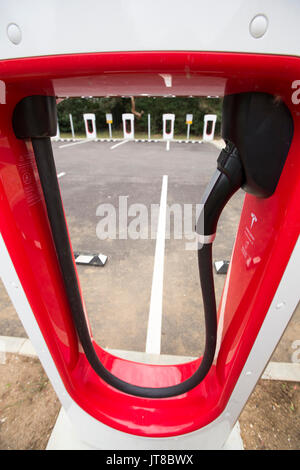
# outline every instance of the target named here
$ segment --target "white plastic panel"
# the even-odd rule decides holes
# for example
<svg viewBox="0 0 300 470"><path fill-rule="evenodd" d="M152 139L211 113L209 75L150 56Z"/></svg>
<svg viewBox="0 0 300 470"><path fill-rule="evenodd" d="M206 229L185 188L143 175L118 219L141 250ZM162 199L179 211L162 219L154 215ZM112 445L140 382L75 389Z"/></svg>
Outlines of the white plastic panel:
<svg viewBox="0 0 300 470"><path fill-rule="evenodd" d="M0 2L0 59L60 54L118 51L157 51L164 50L254 52L261 53L294 55L299 56L300 30L299 26L300 2L293 0L253 0L249 2L241 0L217 0L210 2L203 0L190 0L185 3L180 0L169 0L148 2L137 0L117 0L110 2L95 0L42 0L12 0Z"/></svg>

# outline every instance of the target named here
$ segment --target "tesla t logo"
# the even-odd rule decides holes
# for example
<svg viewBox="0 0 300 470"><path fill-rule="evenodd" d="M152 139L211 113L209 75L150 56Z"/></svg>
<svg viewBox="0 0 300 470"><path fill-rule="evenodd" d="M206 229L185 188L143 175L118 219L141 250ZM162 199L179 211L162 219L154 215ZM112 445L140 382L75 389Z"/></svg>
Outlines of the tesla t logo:
<svg viewBox="0 0 300 470"><path fill-rule="evenodd" d="M255 214L252 212L251 215L251 225L250 229L252 229L254 223L257 222L257 218Z"/></svg>

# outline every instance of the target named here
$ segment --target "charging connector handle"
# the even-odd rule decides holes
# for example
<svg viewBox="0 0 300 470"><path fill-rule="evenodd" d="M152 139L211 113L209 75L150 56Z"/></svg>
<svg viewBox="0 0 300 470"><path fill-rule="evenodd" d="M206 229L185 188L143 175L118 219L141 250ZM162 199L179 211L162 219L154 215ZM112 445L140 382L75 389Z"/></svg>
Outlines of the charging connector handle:
<svg viewBox="0 0 300 470"><path fill-rule="evenodd" d="M241 187L244 182L244 172L237 148L232 143L228 142L226 146L221 152L217 161L217 168L207 188L201 201L202 209L196 225L196 232L200 243L205 244L210 243L214 240L218 221L222 211L228 201L237 190Z"/></svg>
<svg viewBox="0 0 300 470"><path fill-rule="evenodd" d="M207 187L201 202L202 206L202 210L197 221L196 228L198 239L198 263L204 310L206 337L206 341L204 354L202 362L206 364L206 369L209 370L213 362L215 354L217 339L217 311L214 282L213 274L212 255L212 245L215 238L217 225L220 215L224 207L233 194L241 187L244 181L244 173L237 149L233 144L227 143L226 147L221 152L217 161L217 169Z"/></svg>

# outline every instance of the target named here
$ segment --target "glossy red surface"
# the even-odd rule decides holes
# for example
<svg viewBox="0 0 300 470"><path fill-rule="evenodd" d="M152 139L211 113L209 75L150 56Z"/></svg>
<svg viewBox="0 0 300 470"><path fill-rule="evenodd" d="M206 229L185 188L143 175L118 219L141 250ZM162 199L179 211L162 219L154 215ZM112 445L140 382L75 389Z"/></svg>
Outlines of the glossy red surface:
<svg viewBox="0 0 300 470"><path fill-rule="evenodd" d="M295 57L191 52L164 52L138 53L113 53L27 58L0 62L0 79L5 83L5 96L0 96L0 218L1 232L36 319L67 391L84 410L100 421L114 428L133 434L159 437L183 434L201 428L216 418L224 409L267 312L299 234L300 167L299 150L300 107L291 101L293 81L300 77L300 59ZM232 261L228 293L223 299L224 322L221 347L216 363L200 386L183 395L166 399L148 399L132 397L110 387L95 374L80 349L64 292L31 145L16 139L12 130L11 119L14 106L22 97L32 94L54 94L58 97L73 96L137 95L141 94L166 95L171 93L160 74L172 74L172 95L216 95L244 91L264 91L279 96L290 108L294 121L294 135L287 161L275 193L271 198L265 200L246 195ZM162 386L175 384L190 376L200 361L175 366L159 366L134 363L113 356L95 345L99 355L106 367L121 378L143 386ZM251 213L255 213L257 221L251 229Z"/></svg>

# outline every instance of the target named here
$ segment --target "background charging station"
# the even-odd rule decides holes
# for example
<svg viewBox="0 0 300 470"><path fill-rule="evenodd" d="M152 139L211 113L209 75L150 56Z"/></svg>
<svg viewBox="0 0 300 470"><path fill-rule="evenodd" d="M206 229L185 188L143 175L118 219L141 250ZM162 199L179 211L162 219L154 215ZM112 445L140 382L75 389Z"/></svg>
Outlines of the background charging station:
<svg viewBox="0 0 300 470"><path fill-rule="evenodd" d="M124 113L122 116L123 127L123 131L124 139L134 139L134 114L130 113Z"/></svg>
<svg viewBox="0 0 300 470"><path fill-rule="evenodd" d="M204 141L212 141L214 138L216 121L217 117L216 115L205 115L204 118L203 138Z"/></svg>
<svg viewBox="0 0 300 470"><path fill-rule="evenodd" d="M95 139L97 138L96 123L96 119L95 114L91 113L86 113L83 115L84 121L86 134L86 138L89 139Z"/></svg>

